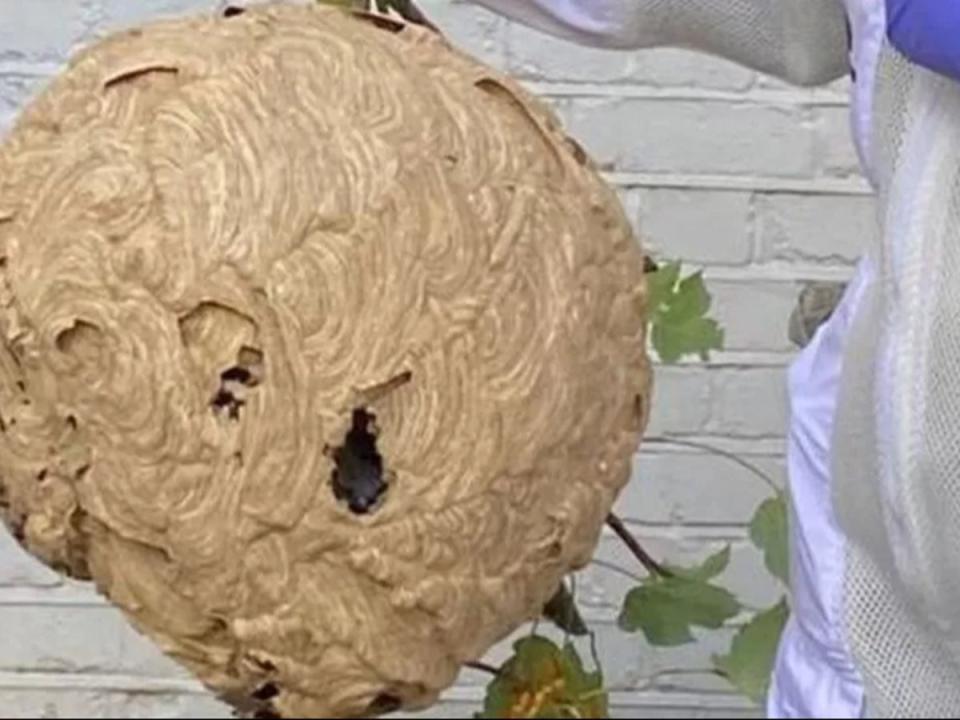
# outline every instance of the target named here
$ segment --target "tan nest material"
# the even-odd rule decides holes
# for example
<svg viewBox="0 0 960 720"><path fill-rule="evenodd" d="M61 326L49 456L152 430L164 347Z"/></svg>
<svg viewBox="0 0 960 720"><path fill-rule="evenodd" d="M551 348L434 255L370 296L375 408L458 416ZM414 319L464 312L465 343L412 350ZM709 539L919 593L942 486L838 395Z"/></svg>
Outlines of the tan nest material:
<svg viewBox="0 0 960 720"><path fill-rule="evenodd" d="M539 612L566 573L589 562L605 518L624 482L648 414L649 366L645 355L643 259L615 196L551 114L511 81L458 52L430 30L325 7L265 6L236 16L164 22L115 36L86 51L27 109L0 151L0 513L30 552L73 577L88 578L144 632L222 697L244 711L296 716L350 716L431 705L468 662Z"/></svg>

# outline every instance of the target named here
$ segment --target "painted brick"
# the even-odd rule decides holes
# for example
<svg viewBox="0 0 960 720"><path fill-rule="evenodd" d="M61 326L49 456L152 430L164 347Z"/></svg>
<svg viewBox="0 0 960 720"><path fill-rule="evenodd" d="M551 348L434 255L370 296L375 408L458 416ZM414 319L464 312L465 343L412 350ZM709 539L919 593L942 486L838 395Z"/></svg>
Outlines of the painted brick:
<svg viewBox="0 0 960 720"><path fill-rule="evenodd" d="M84 35L87 29L82 3L64 3L57 0L34 0L27 2L20 0L0 0L0 61L14 61L28 63L46 63L63 61Z"/></svg>
<svg viewBox="0 0 960 720"><path fill-rule="evenodd" d="M860 256L865 248L876 242L879 230L875 199L871 196L805 195L777 193L757 195L756 201L758 259L765 260L852 264Z"/></svg>
<svg viewBox="0 0 960 720"><path fill-rule="evenodd" d="M619 499L616 511L622 516L642 523L669 526L709 526L738 525L748 523L756 508L770 493L769 488L754 475L738 464L708 453L682 448L667 449L660 444L645 444L635 461L632 480ZM784 480L783 460L776 456L751 456L747 459L780 485Z"/></svg>
<svg viewBox="0 0 960 720"><path fill-rule="evenodd" d="M42 565L29 555L18 545L10 534L0 524L0 588L13 587L46 588L59 586L63 581L58 574Z"/></svg>
<svg viewBox="0 0 960 720"><path fill-rule="evenodd" d="M790 106L719 101L668 100L655 98L562 97L554 102L570 131L602 166L623 171L663 173L757 174L781 177L810 177L813 171L814 134L802 121L802 115Z"/></svg>
<svg viewBox="0 0 960 720"><path fill-rule="evenodd" d="M783 435L787 420L788 408L785 372L780 368L758 368L720 369L710 372L713 397L713 410L708 429L716 433L732 437L770 437Z"/></svg>
<svg viewBox="0 0 960 720"><path fill-rule="evenodd" d="M680 258L687 263L725 265L743 265L750 261L752 253L750 194L745 192L698 190L666 188L638 188L630 191L631 211L638 213L637 225L641 236L655 254L667 258Z"/></svg>
<svg viewBox="0 0 960 720"><path fill-rule="evenodd" d="M678 367L657 367L654 379L654 393L650 423L647 431L650 436L665 434L698 434L705 429L710 420L710 401L711 395L710 374L700 368Z"/></svg>
<svg viewBox="0 0 960 720"><path fill-rule="evenodd" d="M818 168L818 172L830 176L850 177L859 175L859 162L855 147L850 139L849 115L846 108L839 107L819 108L815 121Z"/></svg>
<svg viewBox="0 0 960 720"><path fill-rule="evenodd" d="M713 299L713 314L723 326L725 333L724 346L726 350L739 351L792 352L793 346L788 342L787 329L789 317L797 301L799 286L791 281L720 280L711 278L708 273L706 282Z"/></svg>

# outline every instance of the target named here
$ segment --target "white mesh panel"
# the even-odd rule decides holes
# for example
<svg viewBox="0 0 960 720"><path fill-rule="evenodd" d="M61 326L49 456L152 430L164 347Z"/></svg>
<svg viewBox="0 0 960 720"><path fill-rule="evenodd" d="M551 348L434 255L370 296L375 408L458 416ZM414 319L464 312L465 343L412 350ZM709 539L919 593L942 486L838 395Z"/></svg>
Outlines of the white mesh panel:
<svg viewBox="0 0 960 720"><path fill-rule="evenodd" d="M873 144L883 212L884 242L869 253L878 277L865 296L848 343L834 449L834 475L841 523L849 538L845 607L850 643L865 682L869 714L882 717L956 717L960 711L960 444L960 150L960 87L913 66L886 48L879 69Z"/></svg>

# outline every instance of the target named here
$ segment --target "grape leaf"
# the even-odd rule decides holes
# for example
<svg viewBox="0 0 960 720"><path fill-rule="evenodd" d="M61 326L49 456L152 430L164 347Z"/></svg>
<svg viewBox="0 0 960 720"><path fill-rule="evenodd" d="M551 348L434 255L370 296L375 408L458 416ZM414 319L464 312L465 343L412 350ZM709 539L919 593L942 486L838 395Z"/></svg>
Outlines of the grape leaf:
<svg viewBox="0 0 960 720"><path fill-rule="evenodd" d="M717 629L740 612L740 604L730 592L709 582L726 569L730 556L730 548L725 548L698 567L689 569L669 567L673 575L669 577L652 576L627 594L619 619L620 628L629 632L642 631L647 641L654 646L676 646L694 641L691 627Z"/></svg>
<svg viewBox="0 0 960 720"><path fill-rule="evenodd" d="M681 568L668 565L667 569L674 574L705 582L714 579L723 573L729 565L731 557L731 547L728 545L721 550L707 558L701 565L693 568Z"/></svg>
<svg viewBox="0 0 960 720"><path fill-rule="evenodd" d="M713 656L714 667L739 691L758 704L762 703L767 693L780 638L789 614L789 610L785 598L774 607L755 616L735 637L729 655Z"/></svg>
<svg viewBox="0 0 960 720"><path fill-rule="evenodd" d="M788 516L786 499L782 493L767 500L759 506L750 524L750 538L757 548L764 552L765 565L770 572L784 583L788 582L789 570L788 537Z"/></svg>
<svg viewBox="0 0 960 720"><path fill-rule="evenodd" d="M681 266L678 261L661 265L657 271L647 274L649 318L653 346L661 360L666 363L673 363L688 355L698 355L703 360L709 359L709 351L722 348L724 334L717 321L706 316L712 304L704 283L702 273L696 273L685 278L680 278Z"/></svg>
<svg viewBox="0 0 960 720"><path fill-rule="evenodd" d="M563 631L576 636L585 636L589 634L589 630L578 609L573 595L567 587L565 582L561 584L556 593L544 608L543 615Z"/></svg>
<svg viewBox="0 0 960 720"><path fill-rule="evenodd" d="M668 262L660 265L654 270L646 274L649 313L652 319L655 314L668 307L670 298L678 282L681 269L681 262Z"/></svg>
<svg viewBox="0 0 960 720"><path fill-rule="evenodd" d="M578 718L583 717L604 718L608 715L607 696L603 688L602 671L587 672L575 648L570 643L562 649L547 638L532 636L519 640L514 646L514 654L501 668L498 675L488 686L483 712L477 717L488 718Z"/></svg>

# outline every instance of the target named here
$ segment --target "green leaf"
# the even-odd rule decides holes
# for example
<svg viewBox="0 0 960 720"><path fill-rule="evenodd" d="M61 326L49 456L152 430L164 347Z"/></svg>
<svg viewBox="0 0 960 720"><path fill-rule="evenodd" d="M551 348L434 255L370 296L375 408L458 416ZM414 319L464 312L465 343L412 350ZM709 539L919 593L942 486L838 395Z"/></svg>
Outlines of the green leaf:
<svg viewBox="0 0 960 720"><path fill-rule="evenodd" d="M681 270L681 262L671 262L660 265L658 269L646 275L648 294L649 313L652 319L655 315L663 310L669 309L670 300L675 290Z"/></svg>
<svg viewBox="0 0 960 720"><path fill-rule="evenodd" d="M722 574L728 568L731 557L731 549L729 545L708 558L698 567L685 569L671 566L666 566L670 571L677 575L683 576L691 579L706 582L715 578Z"/></svg>
<svg viewBox="0 0 960 720"><path fill-rule="evenodd" d="M607 718L609 713L607 692L604 688L604 680L602 671L599 667L592 673L586 671L578 652L572 643L567 643L564 648L564 656L567 666L566 678L568 691L577 702L572 705L567 705L567 710L574 708L576 712L566 714L565 717L580 718L584 717L597 718Z"/></svg>
<svg viewBox="0 0 960 720"><path fill-rule="evenodd" d="M730 592L708 582L726 569L730 558L729 547L709 558L699 567L688 569L670 567L673 577L652 577L628 593L619 618L619 627L628 632L642 631L647 641L654 646L675 646L693 642L692 627L716 629L740 612L740 604Z"/></svg>
<svg viewBox="0 0 960 720"><path fill-rule="evenodd" d="M771 573L785 583L788 582L789 570L788 541L788 516L786 499L783 494L779 494L774 498L770 498L759 506L751 522L750 535L752 541L764 554L765 565Z"/></svg>
<svg viewBox="0 0 960 720"><path fill-rule="evenodd" d="M666 315L668 317L681 319L693 316L703 316L709 311L711 304L711 298L705 287L702 272L698 272L680 281Z"/></svg>
<svg viewBox="0 0 960 720"><path fill-rule="evenodd" d="M758 704L762 703L767 693L780 637L789 615L789 610L785 598L779 604L767 611L758 614L735 636L729 655L713 657L715 668L739 691Z"/></svg>
<svg viewBox="0 0 960 720"><path fill-rule="evenodd" d="M535 718L606 718L608 713L607 696L603 688L602 671L587 672L574 646L569 643L562 649L551 641L537 635L519 640L514 646L514 655L503 665L498 675L488 686L483 712L477 717L494 718L528 717Z"/></svg>
<svg viewBox="0 0 960 720"><path fill-rule="evenodd" d="M573 596L565 583L561 583L556 593L544 608L543 615L563 631L575 636L585 636L589 634L589 629L583 619L577 607Z"/></svg>
<svg viewBox="0 0 960 720"><path fill-rule="evenodd" d="M715 320L706 316L711 306L711 299L703 280L701 272L680 280L681 266L679 262L672 262L660 266L658 270L647 275L651 340L655 350L664 363L673 363L688 355L697 355L704 360L708 360L710 351L721 349L723 345L723 331Z"/></svg>

